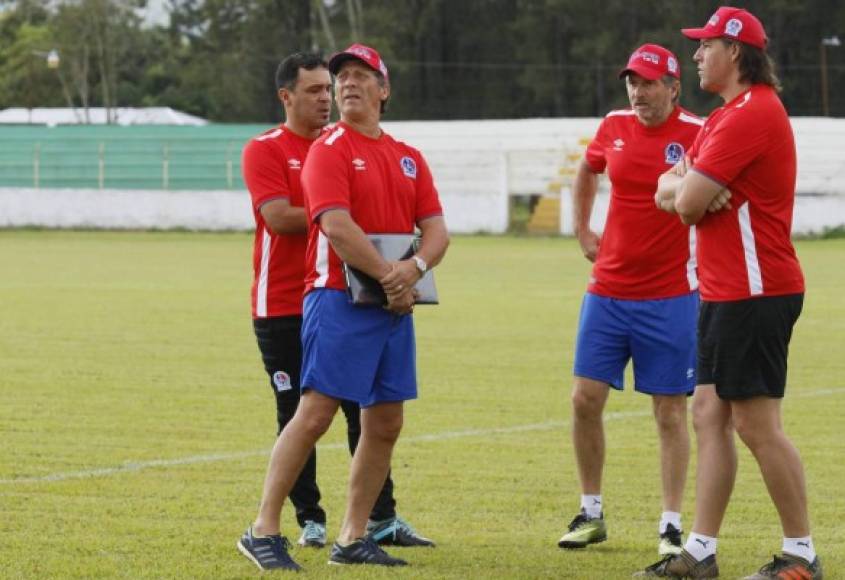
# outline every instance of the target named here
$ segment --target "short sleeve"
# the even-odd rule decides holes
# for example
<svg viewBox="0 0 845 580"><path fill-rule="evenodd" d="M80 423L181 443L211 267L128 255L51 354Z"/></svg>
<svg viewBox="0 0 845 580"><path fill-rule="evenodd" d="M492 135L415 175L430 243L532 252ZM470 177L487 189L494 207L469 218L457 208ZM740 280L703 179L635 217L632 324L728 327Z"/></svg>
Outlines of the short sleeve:
<svg viewBox="0 0 845 580"><path fill-rule="evenodd" d="M427 218L444 215L438 193L435 187L430 169L421 153L416 152L417 164L416 191L416 197L415 220L417 223Z"/></svg>
<svg viewBox="0 0 845 580"><path fill-rule="evenodd" d="M350 162L345 162L346 157L340 143L327 144L325 140L320 140L311 147L303 168L302 183L310 220L313 221L326 210L340 208L349 209L351 196Z"/></svg>
<svg viewBox="0 0 845 580"><path fill-rule="evenodd" d="M291 193L285 166L278 158L278 154L269 144L252 138L245 146L242 155L242 173L244 181L252 200L253 209L257 211L264 203L273 199L284 198L290 198Z"/></svg>
<svg viewBox="0 0 845 580"><path fill-rule="evenodd" d="M756 118L751 110L737 108L724 115L720 122L709 133L696 149L693 169L707 176L722 185L727 185L736 179L738 175L769 147L768 124Z"/></svg>
<svg viewBox="0 0 845 580"><path fill-rule="evenodd" d="M604 173L607 162L605 152L607 148L608 138L608 123L606 117L600 125L595 135L587 147L585 154L585 159L591 170L595 173Z"/></svg>

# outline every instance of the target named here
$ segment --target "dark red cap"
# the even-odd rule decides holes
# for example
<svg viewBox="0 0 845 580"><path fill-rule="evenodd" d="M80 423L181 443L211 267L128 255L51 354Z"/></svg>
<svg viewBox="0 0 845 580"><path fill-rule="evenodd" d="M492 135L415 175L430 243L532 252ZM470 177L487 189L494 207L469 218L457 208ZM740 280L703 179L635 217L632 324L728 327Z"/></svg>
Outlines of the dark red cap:
<svg viewBox="0 0 845 580"><path fill-rule="evenodd" d="M378 52L374 49L361 44L355 43L343 51L333 55L329 61L328 66L329 70L332 74L336 74L342 64L347 61L353 59L361 61L375 71L383 74L385 78L388 78L388 70Z"/></svg>
<svg viewBox="0 0 845 580"><path fill-rule="evenodd" d="M619 79L632 72L649 80L657 80L667 75L680 79L680 68L677 59L673 53L660 45L652 44L645 44L635 50L630 57L626 67L619 74Z"/></svg>
<svg viewBox="0 0 845 580"><path fill-rule="evenodd" d="M710 18L704 28L690 28L682 29L682 34L688 38L697 40L715 38L731 38L741 42L765 50L768 40L763 25L754 15L743 9L725 6L718 9Z"/></svg>

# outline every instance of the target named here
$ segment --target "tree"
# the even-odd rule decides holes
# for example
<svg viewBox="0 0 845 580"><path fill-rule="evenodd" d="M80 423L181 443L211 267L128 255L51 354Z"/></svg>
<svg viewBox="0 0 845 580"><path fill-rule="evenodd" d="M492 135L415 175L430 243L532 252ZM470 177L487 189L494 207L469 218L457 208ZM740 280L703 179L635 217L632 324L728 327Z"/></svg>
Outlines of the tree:
<svg viewBox="0 0 845 580"><path fill-rule="evenodd" d="M89 107L97 103L106 109L108 123L115 122L114 109L117 105L118 80L126 64L125 59L132 49L133 40L137 40L140 19L134 10L145 5L145 0L77 0L59 3L50 21L50 27L61 56L61 69L69 79L74 99L82 108L85 122L90 122ZM99 91L99 99L93 96L94 91Z"/></svg>

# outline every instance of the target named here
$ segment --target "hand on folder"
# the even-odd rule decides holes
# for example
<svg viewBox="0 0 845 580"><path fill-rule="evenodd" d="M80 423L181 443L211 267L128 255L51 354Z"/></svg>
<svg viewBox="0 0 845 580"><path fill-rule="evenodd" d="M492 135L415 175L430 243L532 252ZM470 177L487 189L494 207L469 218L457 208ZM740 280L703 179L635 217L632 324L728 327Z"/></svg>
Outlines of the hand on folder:
<svg viewBox="0 0 845 580"><path fill-rule="evenodd" d="M383 288L387 297L388 303L385 308L397 314L405 314L413 311L413 306L418 295L413 286L420 280L419 272L412 260L391 261L391 271L379 281Z"/></svg>
<svg viewBox="0 0 845 580"><path fill-rule="evenodd" d="M391 269L389 273L379 280L385 291L388 295L401 292L405 289L413 287L419 280L421 276L413 260L407 259L403 260L395 261L390 262Z"/></svg>
<svg viewBox="0 0 845 580"><path fill-rule="evenodd" d="M400 314L410 313L415 304L438 304L438 299L433 273L430 269L421 278L416 263L413 259L416 251L414 234L368 234L369 238L377 250L389 263L392 269L378 280L345 263L343 267L347 285L347 292L353 304L363 306L382 306L393 312Z"/></svg>

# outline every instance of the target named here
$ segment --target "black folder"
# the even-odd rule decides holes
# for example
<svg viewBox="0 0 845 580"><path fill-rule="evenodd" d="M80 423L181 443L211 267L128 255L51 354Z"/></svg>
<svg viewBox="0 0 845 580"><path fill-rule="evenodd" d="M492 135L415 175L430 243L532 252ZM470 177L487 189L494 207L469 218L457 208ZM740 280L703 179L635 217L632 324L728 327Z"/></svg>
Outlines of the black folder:
<svg viewBox="0 0 845 580"><path fill-rule="evenodd" d="M387 298L380 283L361 271L344 263L343 268L347 286L347 292L352 302L357 305L387 305ZM419 245L419 238L412 234L371 234L367 236L378 252L388 261L395 261L407 259L414 255ZM428 270L415 286L419 295L415 304L439 304L438 297L432 270Z"/></svg>

